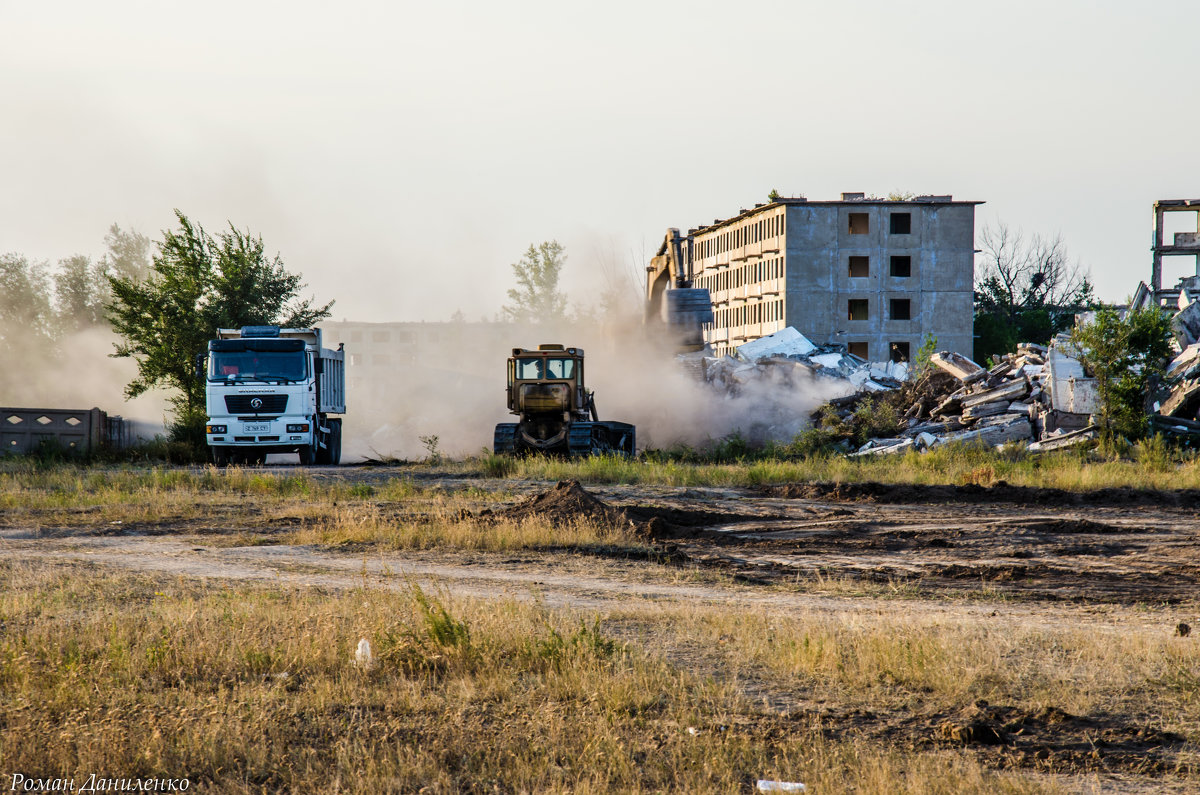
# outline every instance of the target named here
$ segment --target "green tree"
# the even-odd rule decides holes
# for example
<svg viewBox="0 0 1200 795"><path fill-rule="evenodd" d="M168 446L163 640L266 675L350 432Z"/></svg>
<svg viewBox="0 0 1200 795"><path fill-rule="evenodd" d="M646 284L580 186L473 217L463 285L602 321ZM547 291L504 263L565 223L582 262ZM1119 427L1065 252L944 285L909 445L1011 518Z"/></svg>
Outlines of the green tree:
<svg viewBox="0 0 1200 795"><path fill-rule="evenodd" d="M0 255L0 372L5 373L5 378L16 378L45 362L53 355L56 337L55 316L50 298L50 281L45 263L31 262L25 257L15 254Z"/></svg>
<svg viewBox="0 0 1200 795"><path fill-rule="evenodd" d="M1171 348L1170 318L1155 306L1120 316L1114 309L1099 310L1092 322L1077 326L1072 332L1072 341L1080 352L1080 360L1096 379L1097 392L1101 407L1099 422L1103 433L1109 438L1119 435L1129 439L1139 439L1147 433L1146 397L1149 380L1162 376Z"/></svg>
<svg viewBox="0 0 1200 795"><path fill-rule="evenodd" d="M550 241L535 245L531 245L520 261L512 265L518 286L506 292L511 303L501 308L507 319L519 322L542 322L565 319L567 307L565 295L558 291L559 276L566 261L565 251L557 241Z"/></svg>
<svg viewBox="0 0 1200 795"><path fill-rule="evenodd" d="M59 261L58 269L54 276L54 290L59 330L68 333L106 323L105 308L112 298L103 263L94 263L86 255L75 255Z"/></svg>
<svg viewBox="0 0 1200 795"><path fill-rule="evenodd" d="M140 281L149 273L151 241L147 237L133 231L126 232L113 223L104 239L106 251L95 263L86 255L75 255L61 260L53 278L58 332L69 333L107 323L106 310L112 299L109 276Z"/></svg>
<svg viewBox="0 0 1200 795"><path fill-rule="evenodd" d="M188 441L202 442L205 417L204 384L194 377L194 356L203 351L218 328L265 324L306 327L328 316L333 302L314 307L312 299L294 303L302 284L300 276L286 273L280 257L267 258L261 239L232 227L215 240L176 209L179 229L164 232L146 279L111 274L108 279L113 295L108 316L121 339L113 356L135 358L138 369L137 377L125 387L131 399L156 386L176 391L171 400L175 413L172 436Z"/></svg>
<svg viewBox="0 0 1200 795"><path fill-rule="evenodd" d="M991 356L1014 351L1020 342L1046 343L1056 334L1069 328L1076 313L1096 306L1093 288L1086 274L1077 262L1072 262L1061 238L1028 237L1002 224L985 228L981 234L981 250L975 290L975 358L982 362Z"/></svg>
<svg viewBox="0 0 1200 795"><path fill-rule="evenodd" d="M148 237L132 230L124 231L115 222L110 227L104 239L106 251L102 259L102 265L106 274L119 278L139 281L147 277L150 269L152 242Z"/></svg>

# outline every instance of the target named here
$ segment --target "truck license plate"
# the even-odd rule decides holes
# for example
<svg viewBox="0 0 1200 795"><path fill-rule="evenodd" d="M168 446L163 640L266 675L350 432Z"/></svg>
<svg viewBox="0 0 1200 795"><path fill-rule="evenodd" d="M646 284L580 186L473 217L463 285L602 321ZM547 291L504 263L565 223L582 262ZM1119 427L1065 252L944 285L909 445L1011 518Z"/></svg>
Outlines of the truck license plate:
<svg viewBox="0 0 1200 795"><path fill-rule="evenodd" d="M243 423L243 432L248 434L269 433L271 429L271 423Z"/></svg>

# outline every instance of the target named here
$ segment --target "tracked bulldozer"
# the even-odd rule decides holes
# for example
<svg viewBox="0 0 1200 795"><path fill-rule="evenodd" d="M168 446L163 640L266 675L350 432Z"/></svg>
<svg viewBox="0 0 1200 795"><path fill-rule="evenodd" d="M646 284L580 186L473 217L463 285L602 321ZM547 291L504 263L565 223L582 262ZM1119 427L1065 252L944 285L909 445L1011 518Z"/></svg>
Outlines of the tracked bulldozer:
<svg viewBox="0 0 1200 795"><path fill-rule="evenodd" d="M635 426L626 423L599 420L593 393L584 386L584 350L556 344L544 344L535 349L514 348L508 363L507 399L509 411L519 417L518 422L498 424L495 429L494 450L497 454L517 454L538 453L575 456L585 456L598 453L614 453L633 456L636 443Z"/></svg>

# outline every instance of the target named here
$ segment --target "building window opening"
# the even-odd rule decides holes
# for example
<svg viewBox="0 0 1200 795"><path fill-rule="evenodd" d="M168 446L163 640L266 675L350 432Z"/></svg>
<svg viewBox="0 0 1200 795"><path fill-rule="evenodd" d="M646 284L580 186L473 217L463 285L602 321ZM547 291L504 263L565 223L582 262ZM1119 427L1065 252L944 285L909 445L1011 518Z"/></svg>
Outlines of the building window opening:
<svg viewBox="0 0 1200 795"><path fill-rule="evenodd" d="M849 342L847 347L850 354L858 357L869 362L868 353L868 343L864 341L858 342Z"/></svg>
<svg viewBox="0 0 1200 795"><path fill-rule="evenodd" d="M890 222L890 226L889 230L890 234L911 234L911 213L891 213L889 218Z"/></svg>
<svg viewBox="0 0 1200 795"><path fill-rule="evenodd" d="M890 343L890 358L892 362L908 362L910 359L910 342L897 342Z"/></svg>
<svg viewBox="0 0 1200 795"><path fill-rule="evenodd" d="M849 213L849 233L853 235L869 233L869 215L866 213Z"/></svg>
<svg viewBox="0 0 1200 795"><path fill-rule="evenodd" d="M892 299L890 303L891 307L891 320L911 320L911 303L910 299Z"/></svg>
<svg viewBox="0 0 1200 795"><path fill-rule="evenodd" d="M848 302L848 320L869 320L869 299L850 299Z"/></svg>
<svg viewBox="0 0 1200 795"><path fill-rule="evenodd" d="M865 278L869 276L869 256L849 256L849 278Z"/></svg>
<svg viewBox="0 0 1200 795"><path fill-rule="evenodd" d="M892 277L907 278L911 276L911 264L912 260L911 256L894 255L890 257L890 274Z"/></svg>

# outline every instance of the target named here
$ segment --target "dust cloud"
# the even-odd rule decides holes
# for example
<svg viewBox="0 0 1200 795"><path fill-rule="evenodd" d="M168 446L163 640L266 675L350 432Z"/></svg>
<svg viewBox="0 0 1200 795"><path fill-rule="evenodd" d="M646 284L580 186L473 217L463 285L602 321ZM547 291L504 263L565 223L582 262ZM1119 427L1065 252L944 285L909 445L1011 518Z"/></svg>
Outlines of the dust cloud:
<svg viewBox="0 0 1200 795"><path fill-rule="evenodd" d="M694 378L675 360L668 340L655 338L637 314L603 322L565 322L535 326L501 323L326 324L326 345L344 342L347 359L347 413L344 419L343 460L391 457L412 460L427 458L433 450L452 458L491 450L495 424L516 420L506 409L506 361L514 347L531 348L550 342L585 349L585 382L594 392L600 419L636 424L639 449L666 448L679 444L699 447L737 432L751 441L789 441L809 424L809 414L828 399L848 392L845 386L822 380L793 385L765 381L747 385L735 397ZM395 338L402 334L410 353L397 356Z"/></svg>
<svg viewBox="0 0 1200 795"><path fill-rule="evenodd" d="M124 396L124 388L136 375L136 363L131 359L111 358L118 336L107 327L94 327L63 335L51 347L43 345L22 346L16 336L0 355L0 406L19 408L83 409L99 408L111 415L121 415L126 421L131 440L148 439L164 432L164 420L169 410L165 392L156 390L131 401Z"/></svg>

